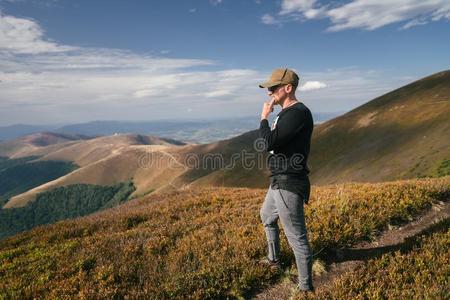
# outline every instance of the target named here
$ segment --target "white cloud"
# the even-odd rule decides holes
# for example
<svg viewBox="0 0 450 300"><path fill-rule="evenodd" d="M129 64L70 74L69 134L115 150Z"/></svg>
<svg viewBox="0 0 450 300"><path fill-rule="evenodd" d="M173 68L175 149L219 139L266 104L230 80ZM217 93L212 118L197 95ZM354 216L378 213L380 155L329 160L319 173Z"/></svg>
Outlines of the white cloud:
<svg viewBox="0 0 450 300"><path fill-rule="evenodd" d="M232 97L237 91L245 88L254 87L253 83L259 75L256 71L237 69L235 70L226 70L211 72L204 71L200 72L188 72L165 75L160 75L150 78L143 88L133 93L134 98L141 98L168 95L173 99L190 98L190 97L199 99L210 98L222 98L226 96Z"/></svg>
<svg viewBox="0 0 450 300"><path fill-rule="evenodd" d="M195 8L191 8L190 10L189 8L189 13L194 13L198 10Z"/></svg>
<svg viewBox="0 0 450 300"><path fill-rule="evenodd" d="M222 69L214 62L209 60L154 57L125 50L72 47L47 41L38 23L26 19L28 26L38 32L32 39L27 39L29 45L34 45L39 51L31 52L18 44L14 47L0 49L0 125L7 125L13 123L66 123L96 120L143 120L167 118L183 118L188 110L191 118L258 115L263 101L267 100L267 93L257 87L258 83L264 81L270 73L244 69ZM300 93L315 111L341 111L355 106L395 87L398 82L383 74L376 74L350 69L300 74L305 81ZM15 36L15 29L2 28L4 36ZM21 19L13 17L16 23L20 23ZM313 93L309 93L313 88L317 89Z"/></svg>
<svg viewBox="0 0 450 300"><path fill-rule="evenodd" d="M316 0L283 0L281 4L281 8L278 14L282 17L277 20L280 22L303 21L311 19L329 19L332 24L327 30L333 32L356 28L367 30L373 30L391 24L402 22L408 22L400 28L407 29L414 26L427 24L431 21L437 21L442 19L446 19L450 20L450 1L446 0L392 0L388 1L370 0L354 0L344 4L335 2L323 4Z"/></svg>
<svg viewBox="0 0 450 300"><path fill-rule="evenodd" d="M334 25L329 28L330 31L337 31L352 28L360 28L368 30L373 30L389 24L413 19L419 17L431 16L439 9L445 8L449 13L450 9L450 2L446 0L406 0L386 1L364 0L357 0L345 5L329 10L327 13Z"/></svg>
<svg viewBox="0 0 450 300"><path fill-rule="evenodd" d="M6 51L14 53L37 53L60 52L64 51L75 50L75 47L63 46L51 41L43 39L44 32L38 24L31 20L4 15L0 11L0 51Z"/></svg>
<svg viewBox="0 0 450 300"><path fill-rule="evenodd" d="M320 89L327 87L327 86L325 83L317 81L307 81L306 83L300 86L299 90L302 91L308 91Z"/></svg>
<svg viewBox="0 0 450 300"><path fill-rule="evenodd" d="M365 70L355 67L349 67L347 68L333 69L317 72L305 72L299 74L302 80L306 82L317 81L326 83L326 88L317 89L312 92L306 91L299 91L298 96L310 107L312 111L326 111L330 112L337 111L347 111L375 98L402 86L412 81L411 77L396 77L384 71L369 70Z"/></svg>
<svg viewBox="0 0 450 300"><path fill-rule="evenodd" d="M405 30L410 28L416 26L424 25L428 23L428 21L419 19L415 19L411 21L410 21L403 26L402 25L401 29Z"/></svg>
<svg viewBox="0 0 450 300"><path fill-rule="evenodd" d="M192 69L202 67L217 67L214 61L199 59L166 58L134 53L128 50L71 47L46 40L42 28L35 21L2 15L2 25L12 23L16 26L3 26L0 53L0 123L23 122L67 122L85 119L132 119L136 116L141 118L174 117L181 111L185 111L187 105L195 111L199 111L191 103L206 103L208 98L216 98L223 102L238 98L234 93L255 88L260 78L257 72L243 69L210 71ZM156 109L146 110L141 107L163 104ZM21 43L8 43L14 40L21 40Z"/></svg>
<svg viewBox="0 0 450 300"><path fill-rule="evenodd" d="M211 5L218 6L216 5L222 4L223 0L210 0L209 3L210 1Z"/></svg>
<svg viewBox="0 0 450 300"><path fill-rule="evenodd" d="M315 0L283 0L281 4L281 10L279 14L281 15L285 15L294 13L299 12L305 12L311 9L313 9L313 7L317 1Z"/></svg>
<svg viewBox="0 0 450 300"><path fill-rule="evenodd" d="M12 54L8 52L0 51L0 70L7 72L18 71L27 71L39 73L60 71L67 72L112 72L138 70L142 72L160 72L197 66L206 66L215 64L211 61L196 59L176 59L150 56L137 54L126 50L92 48L81 48L76 51L19 55Z"/></svg>
<svg viewBox="0 0 450 300"><path fill-rule="evenodd" d="M232 95L232 91L225 89L219 90L221 89L216 89L218 90L215 90L205 93L205 97L208 98L218 98L226 96L228 96Z"/></svg>
<svg viewBox="0 0 450 300"><path fill-rule="evenodd" d="M261 22L267 25L270 25L279 24L279 20L278 22L272 15L268 14L264 14L261 18Z"/></svg>

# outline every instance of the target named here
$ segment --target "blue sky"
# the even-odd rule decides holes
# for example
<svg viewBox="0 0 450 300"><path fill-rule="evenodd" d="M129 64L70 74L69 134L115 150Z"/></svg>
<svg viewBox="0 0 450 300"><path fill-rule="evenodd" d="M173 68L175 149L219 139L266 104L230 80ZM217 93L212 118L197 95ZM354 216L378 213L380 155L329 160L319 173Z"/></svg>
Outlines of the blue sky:
<svg viewBox="0 0 450 300"><path fill-rule="evenodd" d="M297 71L302 82L297 96L315 112L338 112L347 111L406 83L448 68L450 64L450 2L446 0L396 0L386 1L364 0L342 1L296 0L269 1L265 0L132 1L106 0L69 1L65 0L0 0L0 126L18 123L38 124L69 123L96 120L137 120L210 118L259 115L262 104L267 98L265 91L258 88L257 84L268 76L273 68L290 67Z"/></svg>

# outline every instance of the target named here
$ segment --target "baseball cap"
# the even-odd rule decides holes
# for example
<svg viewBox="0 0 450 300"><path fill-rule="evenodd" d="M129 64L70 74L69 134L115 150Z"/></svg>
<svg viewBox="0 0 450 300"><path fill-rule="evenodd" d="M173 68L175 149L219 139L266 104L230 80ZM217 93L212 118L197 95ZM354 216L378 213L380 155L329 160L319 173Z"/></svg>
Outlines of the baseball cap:
<svg viewBox="0 0 450 300"><path fill-rule="evenodd" d="M291 84L295 86L298 86L299 78L297 74L293 71L289 69L285 68L278 68L280 69L276 69L272 72L271 76L268 81L259 85L260 88L267 88L281 84Z"/></svg>

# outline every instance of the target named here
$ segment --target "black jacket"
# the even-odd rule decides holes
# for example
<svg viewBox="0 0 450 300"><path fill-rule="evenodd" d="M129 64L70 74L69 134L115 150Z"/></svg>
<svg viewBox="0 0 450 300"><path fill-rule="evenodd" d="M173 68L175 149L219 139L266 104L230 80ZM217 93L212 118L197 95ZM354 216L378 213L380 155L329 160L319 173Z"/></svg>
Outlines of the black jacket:
<svg viewBox="0 0 450 300"><path fill-rule="evenodd" d="M311 112L303 103L299 102L291 106L280 111L270 129L267 119L261 120L259 132L260 138L264 139L267 151L269 151L268 162L269 168L271 172L271 184L272 188L282 188L302 195L307 203L309 196L310 186L308 176L310 171L308 167L307 162L310 150L311 138L314 124Z"/></svg>

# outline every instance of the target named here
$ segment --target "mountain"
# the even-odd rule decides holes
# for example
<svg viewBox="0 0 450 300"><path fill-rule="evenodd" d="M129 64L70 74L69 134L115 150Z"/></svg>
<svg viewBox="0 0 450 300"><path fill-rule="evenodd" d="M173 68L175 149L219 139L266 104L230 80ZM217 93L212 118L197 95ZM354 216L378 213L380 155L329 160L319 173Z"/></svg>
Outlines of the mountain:
<svg viewBox="0 0 450 300"><path fill-rule="evenodd" d="M44 131L51 131L59 127L60 126L48 125L37 125L17 124L13 124L15 125L4 126L0 127L0 140L7 140L14 139L18 137Z"/></svg>
<svg viewBox="0 0 450 300"><path fill-rule="evenodd" d="M66 146L71 143L81 140L86 140L92 138L87 136L78 134L65 134L50 132L38 132L12 140L5 141L0 143L0 156L5 156L11 158L38 155L42 155Z"/></svg>
<svg viewBox="0 0 450 300"><path fill-rule="evenodd" d="M450 70L446 70L416 81L379 97L345 114L315 127L313 135L309 164L312 170L311 179L314 184L326 184L353 181L370 182L429 176L441 176L450 173Z"/></svg>
<svg viewBox="0 0 450 300"><path fill-rule="evenodd" d="M44 224L52 223L62 219L78 217L114 206L130 199L136 188L133 181L139 183L139 193L148 186L140 184L150 179L152 185L159 182L165 185L174 173L169 168L154 166L148 170L141 161L149 153L171 147L175 149L185 144L176 140L132 134L117 134L110 136L94 137L82 140L71 140L77 137L45 133L45 135L32 135L8 142L11 144L32 145L36 148L16 152L16 158L0 156L0 233L0 238ZM164 177L167 168L169 176Z"/></svg>
<svg viewBox="0 0 450 300"><path fill-rule="evenodd" d="M177 187L198 186L217 186L248 187L263 187L267 185L267 179L269 175L267 168L265 168L266 154L261 152L255 151L254 142L258 137L258 131L254 130L230 139L208 144L192 145L186 147L180 148L177 154L181 158L180 160L185 162L188 167L184 173L173 181L173 185Z"/></svg>
<svg viewBox="0 0 450 300"><path fill-rule="evenodd" d="M34 162L59 161L70 162L78 166L74 171L53 180L37 186L32 189L11 198L2 208L21 207L25 206L36 198L37 194L62 186L77 184L85 184L109 186L128 181L134 177L138 183L141 178L145 180L159 177L166 172L164 167L147 170L140 161L149 153L172 147L181 147L184 143L170 139L166 139L150 136L145 136L134 134L116 134L111 136L105 136L56 144L60 147L44 146L37 150L21 151L20 155L27 157L40 153L39 157L34 159ZM138 194L146 187L139 185ZM21 137L19 141L30 140ZM165 179L161 180L166 183Z"/></svg>
<svg viewBox="0 0 450 300"><path fill-rule="evenodd" d="M249 163L257 157L260 162L265 162L265 154L255 152L253 148L253 142L257 137L257 131L252 131L230 139L208 144L185 144L174 140L131 134L119 134L94 138L66 144L52 151L39 151L45 154L34 160L39 162L48 161L64 161L76 164L78 168L70 173L13 197L5 204L3 208L23 207L35 199L38 193L49 191L58 187L76 184L91 184L103 186L109 186L132 179L133 183L136 188L131 197L135 197L156 191L159 192L182 189L192 186L227 186L258 187L265 186L268 174L266 168L260 168L256 165L252 166L245 166L246 159ZM35 152L27 152L28 156Z"/></svg>
<svg viewBox="0 0 450 300"><path fill-rule="evenodd" d="M191 143L209 143L230 138L256 128L258 121L257 116L249 116L247 117L241 117L211 120L171 120L149 121L96 121L92 122L68 125L57 129L57 132L74 133L80 133L90 135L111 135L117 133L130 133L146 135L150 134L161 137L169 137L174 139Z"/></svg>

